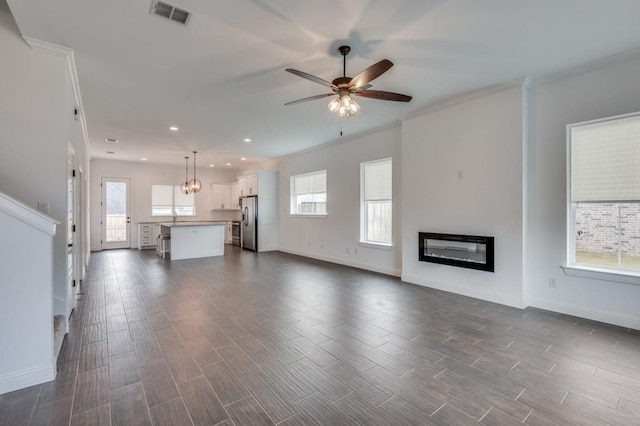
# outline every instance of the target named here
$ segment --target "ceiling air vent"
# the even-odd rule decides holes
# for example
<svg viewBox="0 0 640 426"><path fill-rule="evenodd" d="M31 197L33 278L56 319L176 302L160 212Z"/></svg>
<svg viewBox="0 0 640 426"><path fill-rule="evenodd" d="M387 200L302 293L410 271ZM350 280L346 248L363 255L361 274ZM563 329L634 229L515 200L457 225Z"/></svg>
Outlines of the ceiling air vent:
<svg viewBox="0 0 640 426"><path fill-rule="evenodd" d="M163 1L155 0L152 2L151 13L152 13L182 24L186 25L190 19L191 13L185 10L179 8L169 3Z"/></svg>

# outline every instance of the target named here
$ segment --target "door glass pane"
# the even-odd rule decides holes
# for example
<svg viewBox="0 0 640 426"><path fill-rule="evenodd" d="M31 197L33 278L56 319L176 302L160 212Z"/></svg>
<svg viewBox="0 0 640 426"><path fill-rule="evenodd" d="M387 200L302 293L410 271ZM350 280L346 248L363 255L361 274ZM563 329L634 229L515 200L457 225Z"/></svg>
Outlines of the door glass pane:
<svg viewBox="0 0 640 426"><path fill-rule="evenodd" d="M127 220L126 216L127 206L127 192L126 183L120 182L106 182L106 191L105 195L106 201L106 242L125 242L127 235L126 230Z"/></svg>

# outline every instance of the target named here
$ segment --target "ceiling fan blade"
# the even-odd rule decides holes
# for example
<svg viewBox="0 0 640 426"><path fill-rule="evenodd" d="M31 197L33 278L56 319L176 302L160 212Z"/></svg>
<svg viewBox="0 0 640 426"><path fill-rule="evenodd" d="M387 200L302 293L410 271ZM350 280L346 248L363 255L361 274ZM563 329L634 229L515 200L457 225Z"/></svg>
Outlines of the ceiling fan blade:
<svg viewBox="0 0 640 426"><path fill-rule="evenodd" d="M286 71L298 76L309 80L322 85L325 86L332 88L333 90L337 90L338 88L330 82L318 77L295 69L287 68Z"/></svg>
<svg viewBox="0 0 640 426"><path fill-rule="evenodd" d="M367 68L354 77L349 83L349 87L359 88L365 85L381 75L387 71L393 66L392 62L386 59L380 61Z"/></svg>
<svg viewBox="0 0 640 426"><path fill-rule="evenodd" d="M412 97L407 95L390 92L385 91L371 90L360 90L354 92L354 94L360 96L373 99L393 101L402 102L407 102L411 101Z"/></svg>
<svg viewBox="0 0 640 426"><path fill-rule="evenodd" d="M335 93L329 93L325 94L317 95L289 102L284 105L289 105L306 102L309 101L319 99L326 97L335 95Z"/></svg>

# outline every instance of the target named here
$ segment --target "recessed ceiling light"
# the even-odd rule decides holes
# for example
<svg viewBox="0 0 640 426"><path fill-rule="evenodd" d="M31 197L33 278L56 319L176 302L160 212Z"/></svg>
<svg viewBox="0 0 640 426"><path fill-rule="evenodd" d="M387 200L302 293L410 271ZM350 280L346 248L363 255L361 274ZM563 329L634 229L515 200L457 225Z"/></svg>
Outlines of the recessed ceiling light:
<svg viewBox="0 0 640 426"><path fill-rule="evenodd" d="M141 158L142 161L147 161L147 158Z"/></svg>
<svg viewBox="0 0 640 426"><path fill-rule="evenodd" d="M241 157L241 160L244 161L247 159L245 157Z"/></svg>
<svg viewBox="0 0 640 426"><path fill-rule="evenodd" d="M226 163L227 166L231 166L233 164L229 163Z"/></svg>
<svg viewBox="0 0 640 426"><path fill-rule="evenodd" d="M108 151L105 153L110 154L115 154L115 152L113 151Z"/></svg>
<svg viewBox="0 0 640 426"><path fill-rule="evenodd" d="M251 139L250 138L246 138L245 137L244 142L251 142Z"/></svg>
<svg viewBox="0 0 640 426"><path fill-rule="evenodd" d="M179 129L179 128L175 126L172 126L168 128L172 131L178 131Z"/></svg>
<svg viewBox="0 0 640 426"><path fill-rule="evenodd" d="M114 138L106 138L105 141L109 143L118 143L118 140Z"/></svg>
<svg viewBox="0 0 640 426"><path fill-rule="evenodd" d="M209 164L209 167L214 167L214 164Z"/></svg>

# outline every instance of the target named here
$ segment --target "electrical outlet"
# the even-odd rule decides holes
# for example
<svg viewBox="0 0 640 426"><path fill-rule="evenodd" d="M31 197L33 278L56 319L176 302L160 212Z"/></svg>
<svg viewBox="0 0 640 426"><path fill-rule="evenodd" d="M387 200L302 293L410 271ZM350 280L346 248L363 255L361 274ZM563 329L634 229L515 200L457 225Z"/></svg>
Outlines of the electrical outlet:
<svg viewBox="0 0 640 426"><path fill-rule="evenodd" d="M320 246L321 249L325 248L324 247L323 243L321 243Z"/></svg>
<svg viewBox="0 0 640 426"><path fill-rule="evenodd" d="M550 277L549 276L548 285L551 288L557 288L557 283L556 278Z"/></svg>
<svg viewBox="0 0 640 426"><path fill-rule="evenodd" d="M308 247L311 247L311 243L309 240L308 245Z"/></svg>
<svg viewBox="0 0 640 426"><path fill-rule="evenodd" d="M464 175L462 170L459 170L457 173L457 179L461 180L464 179Z"/></svg>
<svg viewBox="0 0 640 426"><path fill-rule="evenodd" d="M350 250L347 246L346 251L347 252L345 253L350 254Z"/></svg>
<svg viewBox="0 0 640 426"><path fill-rule="evenodd" d="M357 254L358 252L357 248L354 248L354 254L358 255Z"/></svg>

